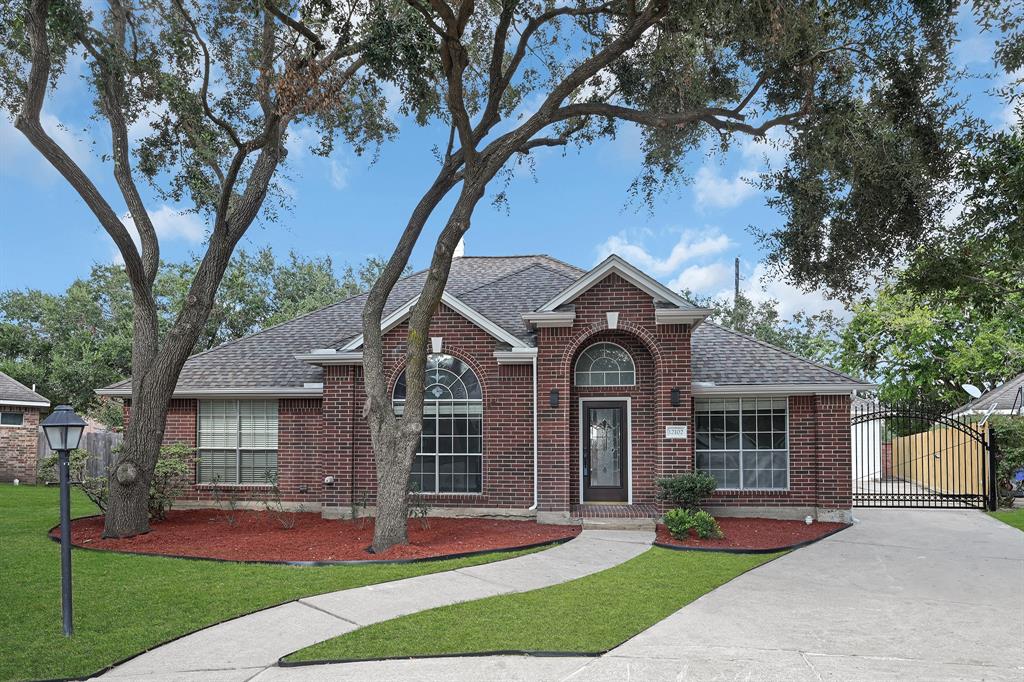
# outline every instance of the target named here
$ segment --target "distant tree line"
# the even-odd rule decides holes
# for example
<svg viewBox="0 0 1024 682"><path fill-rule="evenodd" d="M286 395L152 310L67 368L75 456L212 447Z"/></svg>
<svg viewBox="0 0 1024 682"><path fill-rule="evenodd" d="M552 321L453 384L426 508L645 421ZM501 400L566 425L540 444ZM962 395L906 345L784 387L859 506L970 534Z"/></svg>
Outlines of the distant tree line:
<svg viewBox="0 0 1024 682"><path fill-rule="evenodd" d="M66 403L111 425L120 425L120 407L100 400L93 390L131 375L132 327L132 296L125 268L118 264L93 264L88 277L76 279L62 294L32 289L0 291L0 370L48 397L54 403ZM348 265L337 275L331 257L304 257L291 252L280 261L269 247L253 253L239 251L228 266L215 298L213 309L193 350L198 353L366 291L377 277L383 262L371 257L356 266ZM161 337L168 330L179 312L198 264L197 260L162 264L154 284Z"/></svg>

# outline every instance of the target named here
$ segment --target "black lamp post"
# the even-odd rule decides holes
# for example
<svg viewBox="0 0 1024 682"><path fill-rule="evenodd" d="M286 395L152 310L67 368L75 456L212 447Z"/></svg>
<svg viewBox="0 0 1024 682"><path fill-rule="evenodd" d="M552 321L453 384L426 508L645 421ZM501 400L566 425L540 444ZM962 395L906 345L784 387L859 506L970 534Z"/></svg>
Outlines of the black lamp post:
<svg viewBox="0 0 1024 682"><path fill-rule="evenodd" d="M69 451L78 448L86 423L67 405L60 405L41 423L50 449L56 451L59 457L58 468L60 491L61 563L63 630L65 636L69 637L73 634L72 611L71 558Z"/></svg>

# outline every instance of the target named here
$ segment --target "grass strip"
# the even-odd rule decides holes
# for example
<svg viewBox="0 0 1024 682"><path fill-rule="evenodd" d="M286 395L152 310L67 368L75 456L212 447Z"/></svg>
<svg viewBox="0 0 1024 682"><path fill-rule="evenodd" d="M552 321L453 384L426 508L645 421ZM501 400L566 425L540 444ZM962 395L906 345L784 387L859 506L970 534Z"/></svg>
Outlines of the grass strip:
<svg viewBox="0 0 1024 682"><path fill-rule="evenodd" d="M988 512L990 516L1024 532L1024 507Z"/></svg>
<svg viewBox="0 0 1024 682"><path fill-rule="evenodd" d="M639 556L610 569L569 582L529 592L499 596L434 609L368 626L301 650L284 658L287 662L361 660L398 657L434 656L516 650L520 651L594 653L604 652L660 621L683 606L745 572L777 557L782 553L754 555L674 551L654 547Z"/></svg>
<svg viewBox="0 0 1024 682"><path fill-rule="evenodd" d="M296 598L496 561L535 551L490 554L443 561L392 565L305 567L241 564L127 555L74 549L73 555L74 638L63 638L61 624L59 544L48 539L45 532L58 521L58 491L56 487L0 485L0 680L82 677L164 642L221 621ZM72 499L73 516L93 515L97 511L85 497L75 492Z"/></svg>

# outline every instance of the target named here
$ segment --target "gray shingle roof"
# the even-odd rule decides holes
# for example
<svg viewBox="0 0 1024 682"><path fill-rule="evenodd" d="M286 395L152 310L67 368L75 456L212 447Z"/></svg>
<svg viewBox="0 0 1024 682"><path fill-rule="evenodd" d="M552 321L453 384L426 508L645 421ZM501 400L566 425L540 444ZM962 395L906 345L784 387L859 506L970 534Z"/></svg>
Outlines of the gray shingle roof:
<svg viewBox="0 0 1024 682"><path fill-rule="evenodd" d="M213 388L254 388L301 387L303 383L322 382L323 369L295 359L295 355L316 348L340 347L361 332L361 314L366 297L363 293L260 332L217 347L189 358L179 377L177 391ZM584 274L579 269L547 256L533 255L508 257L464 257L453 260L447 291L461 299L464 293L469 294L466 303L518 336L527 332L518 312L512 318L507 309L525 310L519 306L524 295L522 278L514 275L532 269L537 276L530 297L539 297L546 301L565 288L567 282ZM400 280L396 285L385 307L384 317L421 292L427 271L420 271ZM130 388L130 381L126 379L107 388ZM508 286L488 286L502 279L507 280Z"/></svg>
<svg viewBox="0 0 1024 682"><path fill-rule="evenodd" d="M1018 392L1024 384L1024 372L1019 375L1008 380L999 386L986 392L978 398L956 410L956 413L971 412L987 412L991 407L1001 411L1014 409ZM1020 408L1021 402L1017 401L1016 406Z"/></svg>
<svg viewBox="0 0 1024 682"><path fill-rule="evenodd" d="M704 322L694 332L691 345L692 353L692 369L694 382L713 382L716 386L737 385L810 384L861 383L867 388L871 386L831 368L808 360L787 351L710 322Z"/></svg>
<svg viewBox="0 0 1024 682"><path fill-rule="evenodd" d="M179 378L178 391L185 392L201 389L299 388L305 383L322 382L322 369L294 358L315 348L339 348L361 333L361 314L366 295L359 295L194 356L187 361ZM585 274L583 270L544 255L507 257L463 257L454 260L446 291L518 338L531 343L533 335L522 319L522 313L536 310ZM694 381L714 381L717 385L810 384L848 383L854 380L836 371L707 322L696 329L693 339ZM427 272L422 270L398 281L384 310L385 317L419 294ZM129 379L107 388L129 388Z"/></svg>
<svg viewBox="0 0 1024 682"><path fill-rule="evenodd" d="M49 400L2 372L0 372L0 400L19 402L43 402L49 404Z"/></svg>

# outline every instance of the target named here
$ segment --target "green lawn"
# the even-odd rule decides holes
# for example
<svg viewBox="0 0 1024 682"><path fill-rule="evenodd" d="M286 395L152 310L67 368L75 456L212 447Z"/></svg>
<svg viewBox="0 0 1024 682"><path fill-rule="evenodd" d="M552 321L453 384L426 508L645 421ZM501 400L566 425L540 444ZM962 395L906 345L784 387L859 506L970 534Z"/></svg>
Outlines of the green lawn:
<svg viewBox="0 0 1024 682"><path fill-rule="evenodd" d="M1020 530L1024 531L1024 507L1019 507L1014 509L1002 510L988 513L993 517L1003 522Z"/></svg>
<svg viewBox="0 0 1024 682"><path fill-rule="evenodd" d="M59 545L46 537L46 530L58 521L58 492L56 488L0 485L0 680L87 676L110 664L168 640L228 618L300 597L509 558L517 554L493 554L439 562L386 565L303 567L239 564L125 555L81 550L73 551L75 636L67 640L61 633ZM73 495L73 515L89 515L96 511L82 495Z"/></svg>
<svg viewBox="0 0 1024 682"><path fill-rule="evenodd" d="M606 651L661 620L688 603L750 569L776 558L781 554L755 555L676 551L654 547L638 557L613 568L573 581L529 592L501 596L439 608L372 625L307 648L286 657L290 661L343 660L469 653L509 650L595 653Z"/></svg>

